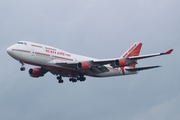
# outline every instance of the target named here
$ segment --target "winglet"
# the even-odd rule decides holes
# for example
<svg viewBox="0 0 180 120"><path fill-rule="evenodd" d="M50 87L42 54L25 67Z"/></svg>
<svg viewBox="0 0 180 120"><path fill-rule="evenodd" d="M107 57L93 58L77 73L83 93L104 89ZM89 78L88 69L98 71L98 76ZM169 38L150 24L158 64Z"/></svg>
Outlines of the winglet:
<svg viewBox="0 0 180 120"><path fill-rule="evenodd" d="M172 54L170 53L174 50L172 49L171 49L164 54Z"/></svg>
<svg viewBox="0 0 180 120"><path fill-rule="evenodd" d="M171 52L174 50L172 49L168 50L168 51L164 53L160 53L160 55L164 55L171 54Z"/></svg>

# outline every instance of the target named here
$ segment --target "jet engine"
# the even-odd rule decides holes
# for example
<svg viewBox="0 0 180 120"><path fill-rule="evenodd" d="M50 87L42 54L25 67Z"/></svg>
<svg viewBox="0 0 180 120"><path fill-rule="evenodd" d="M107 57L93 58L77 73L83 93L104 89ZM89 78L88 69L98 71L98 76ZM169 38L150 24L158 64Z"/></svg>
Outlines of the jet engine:
<svg viewBox="0 0 180 120"><path fill-rule="evenodd" d="M82 70L86 70L90 69L90 65L86 62L79 62L77 65L77 69Z"/></svg>
<svg viewBox="0 0 180 120"><path fill-rule="evenodd" d="M30 70L29 68L29 73L31 77L35 77L36 78L43 76L44 76L43 71L42 73L41 68L31 68Z"/></svg>
<svg viewBox="0 0 180 120"><path fill-rule="evenodd" d="M127 61L124 59L117 59L116 61L115 59L114 66L117 67L123 67L128 66Z"/></svg>

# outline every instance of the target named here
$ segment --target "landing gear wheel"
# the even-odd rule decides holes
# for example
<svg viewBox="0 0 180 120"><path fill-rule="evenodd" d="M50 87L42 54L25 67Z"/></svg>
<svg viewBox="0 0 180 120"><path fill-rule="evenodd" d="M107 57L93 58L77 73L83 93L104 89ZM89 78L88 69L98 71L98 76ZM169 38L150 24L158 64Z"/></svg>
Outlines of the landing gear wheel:
<svg viewBox="0 0 180 120"><path fill-rule="evenodd" d="M80 80L80 77L77 77L77 80Z"/></svg>
<svg viewBox="0 0 180 120"><path fill-rule="evenodd" d="M21 71L25 71L25 67L21 67L20 69Z"/></svg>
<svg viewBox="0 0 180 120"><path fill-rule="evenodd" d="M77 82L77 79L73 78L69 78L69 81L72 82Z"/></svg>
<svg viewBox="0 0 180 120"><path fill-rule="evenodd" d="M61 80L58 80L59 83L63 83L65 81Z"/></svg>
<svg viewBox="0 0 180 120"><path fill-rule="evenodd" d="M81 82L85 81L86 79L83 74L79 74L79 77L77 79Z"/></svg>
<svg viewBox="0 0 180 120"><path fill-rule="evenodd" d="M22 61L19 62L23 65L22 66L20 69L21 71L25 71L24 62Z"/></svg>
<svg viewBox="0 0 180 120"><path fill-rule="evenodd" d="M73 82L77 82L77 79L73 79Z"/></svg>
<svg viewBox="0 0 180 120"><path fill-rule="evenodd" d="M65 81L62 80L62 76L58 75L60 76L57 76L57 79L59 83L63 83Z"/></svg>
<svg viewBox="0 0 180 120"><path fill-rule="evenodd" d="M80 77L80 81L82 82L86 80L86 78L84 77Z"/></svg>

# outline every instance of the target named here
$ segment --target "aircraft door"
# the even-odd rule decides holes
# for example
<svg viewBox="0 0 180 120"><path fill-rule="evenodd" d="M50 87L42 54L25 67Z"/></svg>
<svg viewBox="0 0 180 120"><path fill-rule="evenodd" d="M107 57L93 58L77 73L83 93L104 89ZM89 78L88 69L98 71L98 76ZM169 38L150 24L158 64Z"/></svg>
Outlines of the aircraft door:
<svg viewBox="0 0 180 120"><path fill-rule="evenodd" d="M31 55L34 56L35 56L35 53L33 48L31 48Z"/></svg>

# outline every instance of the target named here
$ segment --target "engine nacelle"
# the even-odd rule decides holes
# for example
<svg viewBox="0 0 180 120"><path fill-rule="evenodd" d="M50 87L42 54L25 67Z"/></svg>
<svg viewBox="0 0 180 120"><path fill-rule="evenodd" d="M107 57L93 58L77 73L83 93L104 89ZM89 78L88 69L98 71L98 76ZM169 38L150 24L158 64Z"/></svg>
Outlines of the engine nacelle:
<svg viewBox="0 0 180 120"><path fill-rule="evenodd" d="M127 61L124 59L118 59L114 62L114 66L117 67L123 67L128 66Z"/></svg>
<svg viewBox="0 0 180 120"><path fill-rule="evenodd" d="M86 62L79 62L77 65L77 69L82 70L86 70L90 69L90 65Z"/></svg>
<svg viewBox="0 0 180 120"><path fill-rule="evenodd" d="M30 70L29 68L29 73L31 77L33 77L37 78L45 75L42 74L42 73L40 68L31 68Z"/></svg>

